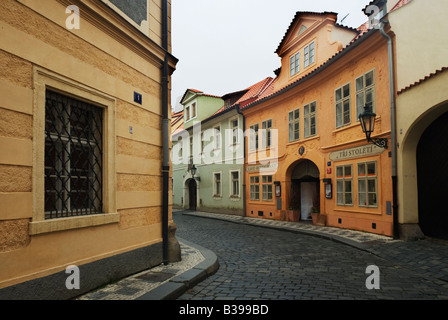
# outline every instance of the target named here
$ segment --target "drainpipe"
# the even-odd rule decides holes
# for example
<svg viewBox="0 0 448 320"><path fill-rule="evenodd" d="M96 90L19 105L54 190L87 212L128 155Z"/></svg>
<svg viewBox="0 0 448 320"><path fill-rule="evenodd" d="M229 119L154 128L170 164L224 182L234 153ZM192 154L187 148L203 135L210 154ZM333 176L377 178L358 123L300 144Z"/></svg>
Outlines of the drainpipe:
<svg viewBox="0 0 448 320"><path fill-rule="evenodd" d="M246 141L245 137L246 125L246 121L244 116L240 109L240 104L236 106L237 113L241 115L243 120L243 216L246 216L246 176L245 168L246 150Z"/></svg>
<svg viewBox="0 0 448 320"><path fill-rule="evenodd" d="M168 217L169 213L168 208L169 183L170 159L169 148L170 126L169 119L168 78L168 19L168 0L162 0L162 47L165 51L164 61L162 67L161 85L162 87L162 141L163 151L162 174L163 181L162 190L162 226L163 248L163 262L165 265L169 263L168 258Z"/></svg>
<svg viewBox="0 0 448 320"><path fill-rule="evenodd" d="M395 91L394 59L393 56L393 42L391 37L384 31L384 26L387 21L380 21L380 32L383 37L386 38L388 45L389 75L390 83L390 94L391 116L391 140L392 152L391 150L392 158L392 173L393 195L393 203L392 207L393 221L393 235L394 239L399 239L398 220L398 212L397 189L397 148L396 125L396 114ZM384 7L387 14L387 0Z"/></svg>

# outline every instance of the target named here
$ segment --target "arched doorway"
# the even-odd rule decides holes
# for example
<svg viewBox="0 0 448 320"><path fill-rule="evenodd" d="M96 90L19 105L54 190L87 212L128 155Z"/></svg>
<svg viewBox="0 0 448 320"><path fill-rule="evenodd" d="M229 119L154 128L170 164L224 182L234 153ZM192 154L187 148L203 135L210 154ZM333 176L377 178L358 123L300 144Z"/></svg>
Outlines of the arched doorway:
<svg viewBox="0 0 448 320"><path fill-rule="evenodd" d="M197 183L195 179L190 179L188 183L189 197L189 210L196 210L197 208Z"/></svg>
<svg viewBox="0 0 448 320"><path fill-rule="evenodd" d="M448 187L447 183L448 177L448 112L442 115L429 126L422 135L417 148L417 163L419 224L424 234L428 236L433 237L448 239L448 209L443 201L446 196L448 191Z"/></svg>
<svg viewBox="0 0 448 320"><path fill-rule="evenodd" d="M289 206L300 211L300 220L311 220L311 214L314 208L319 210L320 206L320 183L319 177L320 175L318 167L310 160L302 160L295 166L291 173L291 179L290 202Z"/></svg>

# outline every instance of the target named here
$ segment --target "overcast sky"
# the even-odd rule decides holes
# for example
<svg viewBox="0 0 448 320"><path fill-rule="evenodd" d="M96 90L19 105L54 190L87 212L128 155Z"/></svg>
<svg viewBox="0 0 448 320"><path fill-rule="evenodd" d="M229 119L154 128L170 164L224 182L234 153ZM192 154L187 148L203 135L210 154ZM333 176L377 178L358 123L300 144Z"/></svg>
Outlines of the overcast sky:
<svg viewBox="0 0 448 320"><path fill-rule="evenodd" d="M242 90L260 81L269 76L274 77L273 71L280 67L280 59L275 52L293 19L297 11L307 11L320 12L329 11L338 13L338 23L346 16L342 24L347 26L356 28L367 21L367 17L363 14L362 10L371 0L314 0L310 1L296 0L172 0L172 37L173 55L180 60L172 77L172 106L175 107L177 99L184 94L187 89L197 89L209 94L221 96L227 93Z"/></svg>

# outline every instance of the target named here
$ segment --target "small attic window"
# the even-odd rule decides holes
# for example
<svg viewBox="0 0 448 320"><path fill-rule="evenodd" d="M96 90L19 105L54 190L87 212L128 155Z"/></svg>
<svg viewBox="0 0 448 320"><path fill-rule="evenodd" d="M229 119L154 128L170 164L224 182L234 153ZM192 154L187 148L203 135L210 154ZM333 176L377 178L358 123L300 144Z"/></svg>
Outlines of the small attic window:
<svg viewBox="0 0 448 320"><path fill-rule="evenodd" d="M304 32L306 31L307 27L306 27L303 25L302 25L298 33L298 35L300 35Z"/></svg>

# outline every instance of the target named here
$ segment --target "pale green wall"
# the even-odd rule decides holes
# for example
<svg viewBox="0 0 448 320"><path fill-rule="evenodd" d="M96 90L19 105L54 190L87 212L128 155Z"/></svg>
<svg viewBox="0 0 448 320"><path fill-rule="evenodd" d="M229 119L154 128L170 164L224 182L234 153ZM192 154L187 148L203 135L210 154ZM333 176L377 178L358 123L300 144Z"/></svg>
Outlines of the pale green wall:
<svg viewBox="0 0 448 320"><path fill-rule="evenodd" d="M227 213L239 215L243 215L244 200L243 177L244 150L243 119L241 115L237 114L236 109L213 120L201 123L201 131L206 131L219 125L221 128L222 146L220 156L209 160L205 163L198 162L197 150L192 151L196 157L194 162L198 170L196 176L200 177L198 184L198 190L197 211L203 211ZM188 165L188 161L180 164L176 163L176 159L173 159L173 203L174 207L188 209L188 181L192 176L187 171ZM237 118L239 127L241 131L240 140L238 147L238 151L234 153L230 153L229 139L227 129L230 129L230 119ZM229 196L231 192L230 187L231 180L230 171L239 171L239 198L233 198ZM222 189L221 193L221 197L214 197L214 172L220 172ZM212 137L204 146L205 152L209 151L214 142ZM189 148L189 142L184 145L184 156L187 148ZM173 150L177 150L177 142L173 141ZM195 139L195 143L199 143L199 132ZM187 131L192 132L192 127Z"/></svg>

